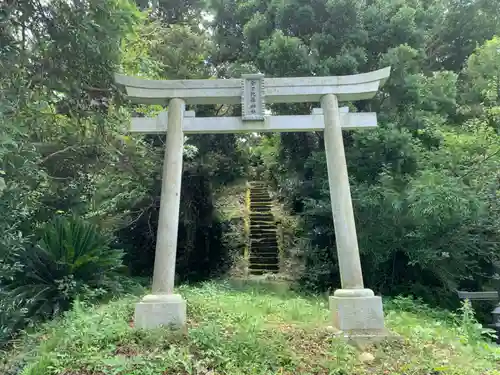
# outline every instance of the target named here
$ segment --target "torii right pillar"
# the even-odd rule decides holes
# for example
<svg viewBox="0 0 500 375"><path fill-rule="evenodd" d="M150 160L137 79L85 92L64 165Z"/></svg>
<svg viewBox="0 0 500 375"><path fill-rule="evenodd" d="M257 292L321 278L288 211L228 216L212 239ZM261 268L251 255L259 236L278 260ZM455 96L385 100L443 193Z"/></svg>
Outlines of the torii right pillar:
<svg viewBox="0 0 500 375"><path fill-rule="evenodd" d="M338 260L340 271L342 289L336 290L330 298L330 307L333 317L333 323L336 328L349 336L384 336L386 332L384 325L384 317L381 297L374 295L373 291L364 287L355 223L343 141L338 100L334 94L328 94L320 98L324 116L324 137L331 201L335 230Z"/></svg>

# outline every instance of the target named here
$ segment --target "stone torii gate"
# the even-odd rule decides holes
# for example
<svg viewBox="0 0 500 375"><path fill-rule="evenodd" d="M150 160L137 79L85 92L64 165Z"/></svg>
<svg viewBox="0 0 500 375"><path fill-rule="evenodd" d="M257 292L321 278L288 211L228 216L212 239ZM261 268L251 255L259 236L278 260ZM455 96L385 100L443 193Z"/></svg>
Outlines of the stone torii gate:
<svg viewBox="0 0 500 375"><path fill-rule="evenodd" d="M153 328L162 325L184 326L186 321L186 303L180 295L174 294L174 283L182 168L184 134L197 133L286 132L324 131L324 138L331 200L342 289L336 290L330 300L334 327L347 333L361 333L384 334L384 318L381 298L364 286L341 129L373 128L377 126L376 113L349 113L346 108L339 108L339 102L371 99L390 76L390 67L374 72L345 76L281 78L265 78L260 74L243 75L241 79L185 80L148 80L115 74L116 83L125 87L129 98L135 103L168 105L168 111L161 112L156 118L132 118L131 132L150 133L167 133L166 149L163 168L161 198L153 278L152 294L146 296L135 307L135 325L140 328ZM242 117L224 117L196 118L194 112L185 110L185 104L242 104ZM321 102L321 108L314 108L311 115L291 116L265 116L265 103L297 103L301 102Z"/></svg>

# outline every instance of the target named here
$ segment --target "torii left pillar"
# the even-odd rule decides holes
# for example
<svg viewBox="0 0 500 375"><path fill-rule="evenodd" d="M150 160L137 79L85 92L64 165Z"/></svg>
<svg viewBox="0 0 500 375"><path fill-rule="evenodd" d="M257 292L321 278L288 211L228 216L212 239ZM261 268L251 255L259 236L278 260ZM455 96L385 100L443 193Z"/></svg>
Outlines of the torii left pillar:
<svg viewBox="0 0 500 375"><path fill-rule="evenodd" d="M135 310L135 327L140 328L155 328L161 326L183 327L186 322L186 301L179 295L174 293L174 288L177 241L182 174L183 152L183 122L185 107L185 103L181 98L170 99L168 111L168 127L165 153L162 176L161 196L154 267L152 294L145 296L142 301L137 304Z"/></svg>

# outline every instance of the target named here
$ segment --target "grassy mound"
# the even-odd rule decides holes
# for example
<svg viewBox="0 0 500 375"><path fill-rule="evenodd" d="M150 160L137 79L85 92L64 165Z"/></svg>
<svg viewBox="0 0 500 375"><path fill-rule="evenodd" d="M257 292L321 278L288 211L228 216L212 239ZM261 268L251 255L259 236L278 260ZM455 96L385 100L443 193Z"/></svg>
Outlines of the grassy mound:
<svg viewBox="0 0 500 375"><path fill-rule="evenodd" d="M138 375L195 374L199 375L288 374L369 374L400 375L455 374L459 375L500 374L500 349L482 340L480 331L466 306L464 314L455 315L435 311L407 299L397 299L386 303L387 325L402 336L402 340L382 343L368 349L362 354L354 348L335 338L329 332L330 319L326 301L287 293L273 293L254 287L236 289L225 283L209 283L198 287L181 287L180 291L188 301L189 324L186 332L172 332L167 329L148 331L135 330L132 326L133 303L139 298L132 296L97 307L88 307L78 304L60 320L51 322L33 334L24 337L5 358L0 374L47 375Z"/></svg>

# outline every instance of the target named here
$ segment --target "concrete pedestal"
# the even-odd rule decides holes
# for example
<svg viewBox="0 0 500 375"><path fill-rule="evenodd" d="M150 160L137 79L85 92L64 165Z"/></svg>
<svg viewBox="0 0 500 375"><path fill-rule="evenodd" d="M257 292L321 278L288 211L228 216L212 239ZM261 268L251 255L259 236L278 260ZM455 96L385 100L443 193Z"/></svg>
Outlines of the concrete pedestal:
<svg viewBox="0 0 500 375"><path fill-rule="evenodd" d="M376 335L384 335L386 331L384 323L384 317L381 297L375 296L370 289L339 289L330 298L330 309L332 313L333 323L334 327L343 332L349 335L371 334Z"/></svg>
<svg viewBox="0 0 500 375"><path fill-rule="evenodd" d="M186 302L180 295L174 294L166 294L164 295L146 295L141 302L137 303L135 309L135 315L134 319L136 328L145 329L151 329L163 326L169 326L177 328L180 328L184 326L186 322Z"/></svg>

